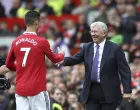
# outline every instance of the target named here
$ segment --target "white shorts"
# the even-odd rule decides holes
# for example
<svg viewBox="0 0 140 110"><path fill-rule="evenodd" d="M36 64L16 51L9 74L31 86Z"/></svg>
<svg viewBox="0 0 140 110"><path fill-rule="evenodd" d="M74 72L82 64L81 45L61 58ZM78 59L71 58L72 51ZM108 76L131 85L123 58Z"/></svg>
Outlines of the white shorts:
<svg viewBox="0 0 140 110"><path fill-rule="evenodd" d="M50 110L50 101L49 96L47 91L42 91L44 92L41 92L38 94L34 96L28 96L26 97L20 96L17 94L15 94L16 102L16 110Z"/></svg>

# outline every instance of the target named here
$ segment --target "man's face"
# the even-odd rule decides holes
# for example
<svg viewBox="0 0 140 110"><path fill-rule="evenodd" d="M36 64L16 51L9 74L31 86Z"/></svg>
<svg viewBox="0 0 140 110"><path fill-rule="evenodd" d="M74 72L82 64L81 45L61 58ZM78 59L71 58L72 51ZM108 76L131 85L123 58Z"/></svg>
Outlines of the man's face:
<svg viewBox="0 0 140 110"><path fill-rule="evenodd" d="M101 29L100 28L100 27L96 25L92 27L91 26L91 30L90 33L92 38L94 42L98 44L102 42L105 38L106 36L106 32Z"/></svg>

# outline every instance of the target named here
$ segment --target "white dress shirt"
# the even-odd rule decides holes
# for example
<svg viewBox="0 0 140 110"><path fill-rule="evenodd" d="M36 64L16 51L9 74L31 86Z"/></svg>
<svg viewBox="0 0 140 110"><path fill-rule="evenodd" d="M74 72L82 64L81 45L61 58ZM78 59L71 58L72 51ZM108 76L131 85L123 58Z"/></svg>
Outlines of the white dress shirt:
<svg viewBox="0 0 140 110"><path fill-rule="evenodd" d="M102 56L104 48L104 44L105 46L106 39L103 41L99 44L98 43L99 47L99 56L98 69L98 82L100 82L100 69ZM97 46L96 45L98 44L94 43L94 48L93 46L94 50L94 57L95 57ZM94 58L93 57L93 59L94 59Z"/></svg>

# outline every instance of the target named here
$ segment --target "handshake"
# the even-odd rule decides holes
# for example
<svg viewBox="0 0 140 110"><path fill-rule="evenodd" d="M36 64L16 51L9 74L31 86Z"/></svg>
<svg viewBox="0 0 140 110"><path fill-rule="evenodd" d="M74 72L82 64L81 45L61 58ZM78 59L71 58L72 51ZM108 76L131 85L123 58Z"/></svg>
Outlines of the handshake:
<svg viewBox="0 0 140 110"><path fill-rule="evenodd" d="M58 53L58 54L62 54L65 55L65 51L60 49L61 48L57 47ZM65 60L63 60L59 62L54 65L57 65L58 68L64 61Z"/></svg>

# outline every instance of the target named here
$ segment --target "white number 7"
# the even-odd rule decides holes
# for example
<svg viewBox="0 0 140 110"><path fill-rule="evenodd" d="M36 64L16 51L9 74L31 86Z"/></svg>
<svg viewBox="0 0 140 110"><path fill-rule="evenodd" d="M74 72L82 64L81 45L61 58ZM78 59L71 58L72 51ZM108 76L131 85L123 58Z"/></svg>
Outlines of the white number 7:
<svg viewBox="0 0 140 110"><path fill-rule="evenodd" d="M32 48L21 48L20 51L25 51L24 58L23 57L22 67L25 67L27 58L30 50Z"/></svg>

